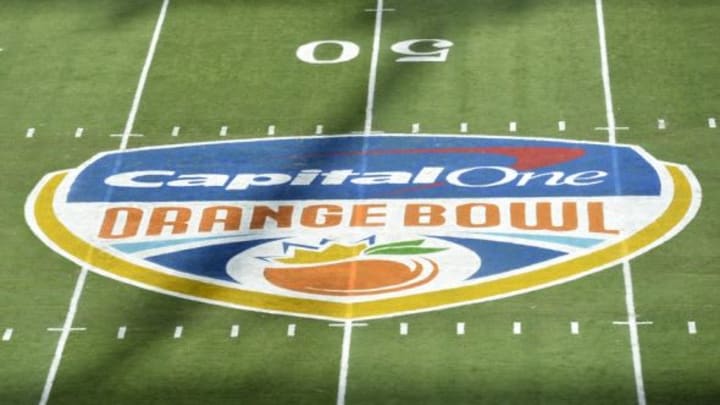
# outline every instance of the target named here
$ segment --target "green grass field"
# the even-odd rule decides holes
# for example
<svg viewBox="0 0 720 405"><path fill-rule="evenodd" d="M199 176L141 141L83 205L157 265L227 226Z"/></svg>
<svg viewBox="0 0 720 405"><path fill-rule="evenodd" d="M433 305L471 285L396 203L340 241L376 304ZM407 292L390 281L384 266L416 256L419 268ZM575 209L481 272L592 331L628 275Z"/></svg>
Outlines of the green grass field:
<svg viewBox="0 0 720 405"><path fill-rule="evenodd" d="M44 173L76 167L95 153L118 149L123 132L163 1L159 0L1 0L0 9L0 157L4 166L1 199L0 323L0 355L0 404L38 403L58 349L62 329L81 269L46 247L29 229L22 214L27 196ZM645 399L650 404L720 404L720 249L720 174L717 158L720 131L709 119L720 119L720 2L709 0L604 0L604 16L614 108L618 142L642 146L659 159L689 165L703 187L703 204L697 216L678 236L631 262L637 320L653 323L638 325ZM376 13L374 0L332 1L170 0L132 131L128 147L266 137L269 125L275 126L275 136L313 135L318 124L328 136L364 131ZM380 38L372 131L410 133L415 122L422 133L460 134L460 123L467 123L469 133L608 141L607 123L595 0L573 0L385 0ZM639 402L628 325L612 323L628 321L622 268L615 267L563 285L505 299L432 312L370 321L353 329L345 404L630 404ZM72 327L85 329L70 332L48 398L52 404L337 404L343 330L324 321L230 309L159 294L89 273L80 295ZM444 63L398 63L390 45L415 38L443 38L454 42ZM318 40L347 40L359 46L358 57L343 63L309 64L295 56L298 46ZM320 59L337 58L336 49L324 48L315 55ZM570 322L579 322L580 334L570 334ZM466 323L465 335L455 333L458 321ZM240 325L239 337L230 338L231 325ZM522 334L513 334L513 322L522 322ZM172 338L176 326L184 326L182 338ZM116 338L120 326L128 328L125 339ZM399 334L400 322L408 324L408 335ZM695 335L687 330L690 321L698 325ZM287 334L289 324L295 325L295 337Z"/></svg>

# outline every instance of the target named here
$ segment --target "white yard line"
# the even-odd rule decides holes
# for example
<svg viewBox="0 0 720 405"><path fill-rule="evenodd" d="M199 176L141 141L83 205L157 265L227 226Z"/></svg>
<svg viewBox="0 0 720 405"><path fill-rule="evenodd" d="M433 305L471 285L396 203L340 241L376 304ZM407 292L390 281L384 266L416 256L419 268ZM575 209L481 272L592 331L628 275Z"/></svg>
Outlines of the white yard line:
<svg viewBox="0 0 720 405"><path fill-rule="evenodd" d="M149 72L154 56L164 22L167 10L169 4L169 0L164 0L157 21L151 40L149 48L138 83L126 124L122 135L121 143L119 149L123 150L127 148L128 141L133 129L136 117L140 104Z"/></svg>
<svg viewBox="0 0 720 405"><path fill-rule="evenodd" d="M622 263L626 303L626 309L628 317L628 326L630 337L630 342L635 380L637 400L638 405L645 405L646 401L638 330L637 317L635 309L631 268L629 260ZM603 84L607 123L607 128L609 137L608 142L615 145L617 141L616 134L616 123L611 89L607 47L604 18L603 4L602 0L595 0L599 42L601 63L601 72Z"/></svg>
<svg viewBox="0 0 720 405"><path fill-rule="evenodd" d="M380 37L382 26L383 0L377 0L377 5L375 10L375 25L373 37L373 42L370 69L368 83L368 90L366 108L366 114L364 128L364 134L368 135L372 132L374 102L378 63L380 43Z"/></svg>
<svg viewBox="0 0 720 405"><path fill-rule="evenodd" d="M368 84L368 90L366 106L366 113L363 134L368 135L372 133L374 103L380 43L380 39L382 27L383 0L377 0L376 9L367 11L375 11L375 24L373 36L373 42ZM346 320L343 325L343 335L338 383L337 405L344 405L346 393L349 368L350 349L351 343L353 324L351 320Z"/></svg>
<svg viewBox="0 0 720 405"><path fill-rule="evenodd" d="M81 294L87 277L88 269L84 267L81 270L75 285L64 324L45 383L39 404L43 405L47 404L58 370L69 335L70 334ZM164 0L155 27L148 52L133 100L131 108L123 133L119 149L122 150L126 149L129 138L131 136L147 77L150 68L170 0Z"/></svg>
<svg viewBox="0 0 720 405"><path fill-rule="evenodd" d="M607 121L607 128L609 135L609 143L616 144L616 123L613 104L610 81L610 71L609 67L605 29L603 5L602 0L595 0L598 29L598 34L600 50L601 66L601 70L603 85Z"/></svg>
<svg viewBox="0 0 720 405"><path fill-rule="evenodd" d="M47 404L60 364L67 341L70 333L79 302L80 297L84 286L88 271L88 268L82 268L74 289L61 333L45 383L39 403L41 405Z"/></svg>
<svg viewBox="0 0 720 405"><path fill-rule="evenodd" d="M628 325L630 336L630 340L635 378L637 399L639 405L645 405L646 401L640 349L640 345L637 320L634 301L633 286L631 270L629 260L623 263L623 275L625 287L626 305L628 317Z"/></svg>
<svg viewBox="0 0 720 405"><path fill-rule="evenodd" d="M352 326L352 321L349 320L344 322L343 331L343 336L341 354L340 365L337 400L336 405L344 405L345 401L347 386L347 382L349 370L349 363L351 342L353 325Z"/></svg>

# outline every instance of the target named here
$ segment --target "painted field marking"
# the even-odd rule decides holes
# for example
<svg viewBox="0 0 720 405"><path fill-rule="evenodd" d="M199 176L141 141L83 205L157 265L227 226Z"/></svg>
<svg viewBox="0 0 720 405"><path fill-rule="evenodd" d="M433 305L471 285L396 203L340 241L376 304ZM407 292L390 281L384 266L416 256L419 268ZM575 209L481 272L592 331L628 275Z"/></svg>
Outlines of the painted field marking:
<svg viewBox="0 0 720 405"><path fill-rule="evenodd" d="M657 124L658 129L660 130L664 130L668 127L667 126L665 119L658 119Z"/></svg>
<svg viewBox="0 0 720 405"><path fill-rule="evenodd" d="M364 126L364 133L369 135L372 131L373 115L375 91L377 78L377 71L382 25L382 15L383 11L394 11L394 9L389 9L385 10L383 7L383 0L378 0L375 9L366 9L365 11L375 12L375 25L373 35L373 43L372 48L370 68L368 80L368 91L366 105L366 114ZM338 398L338 404L340 404L340 398ZM344 396L342 402L344 404Z"/></svg>
<svg viewBox="0 0 720 405"><path fill-rule="evenodd" d="M414 133L419 133L420 128L420 124L418 123L413 123L412 125L411 132Z"/></svg>
<svg viewBox="0 0 720 405"><path fill-rule="evenodd" d="M296 325L294 324L289 324L287 328L287 336L290 337L294 337L296 333Z"/></svg>
<svg viewBox="0 0 720 405"><path fill-rule="evenodd" d="M629 261L623 261L622 267L625 292L626 310L628 317L628 326L630 338L630 345L632 358L637 400L638 405L647 405L642 368L639 337L637 325L637 317L635 309L631 269ZM612 96L606 36L604 19L603 0L595 0L599 47L601 64L601 74L603 86L605 105L608 136L608 143L614 146L617 142L616 131L622 128L617 128Z"/></svg>
<svg viewBox="0 0 720 405"><path fill-rule="evenodd" d="M466 122L462 122L461 124L460 122L460 132L463 133L467 133L468 131L468 124Z"/></svg>
<svg viewBox="0 0 720 405"><path fill-rule="evenodd" d="M34 129L36 128L28 128L26 132L26 138L32 138L34 135L36 130Z"/></svg>
<svg viewBox="0 0 720 405"><path fill-rule="evenodd" d="M275 125L269 125L267 129L267 135L270 136L271 136L275 135L275 131L276 129Z"/></svg>
<svg viewBox="0 0 720 405"><path fill-rule="evenodd" d="M351 326L354 327L365 327L369 325L367 323L353 322ZM332 323L327 326L331 327L342 327L344 328L346 326L344 322L342 323Z"/></svg>
<svg viewBox="0 0 720 405"><path fill-rule="evenodd" d="M171 136L176 137L179 135L181 127L179 126L173 126L171 133Z"/></svg>
<svg viewBox="0 0 720 405"><path fill-rule="evenodd" d="M562 132L566 131L566 121L558 121L558 131Z"/></svg>
<svg viewBox="0 0 720 405"><path fill-rule="evenodd" d="M240 326L236 324L235 324L231 326L230 337L233 338L237 338L239 335L240 330Z"/></svg>
<svg viewBox="0 0 720 405"><path fill-rule="evenodd" d="M73 328L72 327L82 291L88 272L87 268L83 267L80 272L73 291L64 323L48 373L39 403L39 405L43 405L47 404L62 357L66 343Z"/></svg>
<svg viewBox="0 0 720 405"><path fill-rule="evenodd" d="M404 336L408 334L408 324L404 322L401 322L399 327L399 331L400 335Z"/></svg>
<svg viewBox="0 0 720 405"><path fill-rule="evenodd" d="M178 339L182 337L183 331L183 326L176 326L174 332L173 337L174 339Z"/></svg>
<svg viewBox="0 0 720 405"><path fill-rule="evenodd" d="M367 326L367 323L354 323L349 320L339 324L330 324L331 327L335 327L339 326L343 327L343 334L339 372L338 381L338 386L337 405L344 405L347 387L347 381L349 373L349 363L352 333L353 327L363 327ZM379 0L378 3L381 4L383 0Z"/></svg>
<svg viewBox="0 0 720 405"><path fill-rule="evenodd" d="M13 328L6 328L2 336L2 341L10 341L12 337L13 333Z"/></svg>
<svg viewBox="0 0 720 405"><path fill-rule="evenodd" d="M693 335L697 334L697 330L696 323L695 321L689 321L688 324L688 333L692 335Z"/></svg>
<svg viewBox="0 0 720 405"><path fill-rule="evenodd" d="M66 328L62 327L50 327L52 328L47 328L47 331L54 332L64 332ZM84 327L72 327L67 329L71 332L78 331L84 331L88 330Z"/></svg>
<svg viewBox="0 0 720 405"><path fill-rule="evenodd" d="M38 405L46 405L48 401L59 367L75 316L88 271L87 267L83 267L75 284L66 316L63 330L58 341L56 348L48 373ZM118 150L126 150L129 138L133 135L132 130L134 126L136 116L140 103L149 71L155 52L169 4L169 0L163 0L155 27L152 36L149 47L129 113Z"/></svg>
<svg viewBox="0 0 720 405"><path fill-rule="evenodd" d="M635 320L634 322L628 321L612 321L613 325L633 325L631 324L638 325L651 325L654 323L651 321L639 321Z"/></svg>
<svg viewBox="0 0 720 405"><path fill-rule="evenodd" d="M110 137L117 137L122 138L121 143L122 141L123 140L128 139L132 137L143 137L143 135L141 134L134 134L130 133L132 134L111 134Z"/></svg>
<svg viewBox="0 0 720 405"><path fill-rule="evenodd" d="M78 138L82 137L84 130L84 128L80 127L78 128L77 128L74 134L75 139L76 138Z"/></svg>
<svg viewBox="0 0 720 405"><path fill-rule="evenodd" d="M323 133L323 125L316 125L315 132L316 135L319 135Z"/></svg>
<svg viewBox="0 0 720 405"><path fill-rule="evenodd" d="M226 137L228 133L228 126L222 126L220 129L219 136Z"/></svg>
<svg viewBox="0 0 720 405"><path fill-rule="evenodd" d="M717 123L716 118L709 118L708 121L708 126L713 129L717 128Z"/></svg>
<svg viewBox="0 0 720 405"><path fill-rule="evenodd" d="M509 123L509 131L512 132L516 132L517 130L517 123L513 121Z"/></svg>
<svg viewBox="0 0 720 405"><path fill-rule="evenodd" d="M573 335L578 335L579 333L579 323L576 321L572 321L570 325L571 333Z"/></svg>
<svg viewBox="0 0 720 405"><path fill-rule="evenodd" d="M516 321L514 322L513 323L513 334L516 335L520 335L522 332L522 326L521 322Z"/></svg>
<svg viewBox="0 0 720 405"><path fill-rule="evenodd" d="M456 334L459 335L465 335L465 323L463 322L459 322L457 323L456 324Z"/></svg>
<svg viewBox="0 0 720 405"><path fill-rule="evenodd" d="M120 340L124 339L126 334L127 328L126 326L121 326L120 328L119 326L117 333L116 338Z"/></svg>
<svg viewBox="0 0 720 405"><path fill-rule="evenodd" d="M630 128L625 126L619 127L613 127L607 126L609 127L595 127L594 129L597 131L607 131L614 134L619 130L629 130Z"/></svg>

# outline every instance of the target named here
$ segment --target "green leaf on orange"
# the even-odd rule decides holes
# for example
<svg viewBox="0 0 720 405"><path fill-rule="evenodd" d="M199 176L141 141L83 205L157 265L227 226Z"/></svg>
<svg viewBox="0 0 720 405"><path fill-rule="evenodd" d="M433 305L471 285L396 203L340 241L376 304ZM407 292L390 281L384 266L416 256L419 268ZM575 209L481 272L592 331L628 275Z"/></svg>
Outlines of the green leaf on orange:
<svg viewBox="0 0 720 405"><path fill-rule="evenodd" d="M417 240L413 240L397 242L389 243L375 246L368 248L363 252L367 254L371 254L375 251L384 249L388 248L405 247L413 247L421 245L424 241L424 239L419 239Z"/></svg>

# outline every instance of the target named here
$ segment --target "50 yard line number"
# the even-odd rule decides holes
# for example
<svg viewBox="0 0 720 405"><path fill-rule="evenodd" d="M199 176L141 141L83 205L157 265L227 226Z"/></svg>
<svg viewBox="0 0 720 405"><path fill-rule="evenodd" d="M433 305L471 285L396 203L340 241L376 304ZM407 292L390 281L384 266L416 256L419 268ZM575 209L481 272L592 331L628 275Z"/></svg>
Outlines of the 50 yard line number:
<svg viewBox="0 0 720 405"><path fill-rule="evenodd" d="M297 48L296 55L298 59L306 63L313 64L336 64L350 61L356 58L360 52L360 47L356 44L350 41L336 40L320 40L307 43L302 45ZM399 62L445 62L453 43L445 39L411 39L398 42L391 46L391 50L401 56L394 61ZM334 58L324 59L317 59L316 52L318 48L328 46L340 47L340 54ZM412 49L422 46L435 48L437 50L421 51Z"/></svg>

